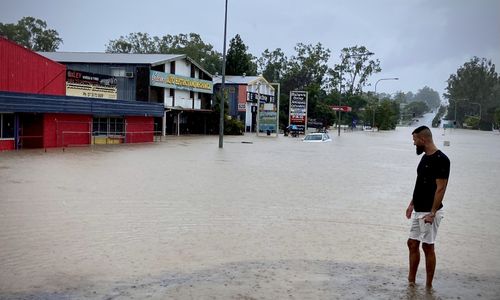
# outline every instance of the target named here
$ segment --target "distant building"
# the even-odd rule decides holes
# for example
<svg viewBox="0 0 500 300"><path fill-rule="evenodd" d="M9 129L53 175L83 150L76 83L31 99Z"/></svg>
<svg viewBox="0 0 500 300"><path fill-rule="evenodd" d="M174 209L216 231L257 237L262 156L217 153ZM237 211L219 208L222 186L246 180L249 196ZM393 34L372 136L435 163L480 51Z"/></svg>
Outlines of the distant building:
<svg viewBox="0 0 500 300"><path fill-rule="evenodd" d="M87 96L104 98L112 96L123 100L160 103L164 106L164 117L155 119L155 130L164 134L196 133L201 134L209 133L207 126L207 120L212 112L212 95L213 89L212 76L197 63L185 55L163 54L133 54L111 53L65 52L39 52L44 56L65 65L68 70L68 82L66 88L67 92L83 94L84 91L70 81L70 72L82 72L106 79L114 77L116 89L114 93L102 94L86 94Z"/></svg>
<svg viewBox="0 0 500 300"><path fill-rule="evenodd" d="M257 120L258 99L260 98L260 102L271 103L276 103L275 94L275 88L262 76L249 76L243 75L239 76L230 75L225 76L225 80L229 107L228 115L241 121L245 124L245 132L256 132ZM222 76L214 76L214 94L220 91L222 80Z"/></svg>

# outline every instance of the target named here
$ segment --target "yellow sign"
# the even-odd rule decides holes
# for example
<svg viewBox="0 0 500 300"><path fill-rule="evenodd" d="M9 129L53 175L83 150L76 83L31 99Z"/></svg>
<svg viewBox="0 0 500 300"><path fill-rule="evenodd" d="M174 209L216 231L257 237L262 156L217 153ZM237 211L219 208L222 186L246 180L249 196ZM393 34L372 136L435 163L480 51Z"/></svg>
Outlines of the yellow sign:
<svg viewBox="0 0 500 300"><path fill-rule="evenodd" d="M150 81L152 86L157 86L169 88L179 89L205 93L212 93L213 89L213 83L210 81L193 78L171 74L157 71L151 71L150 76Z"/></svg>
<svg viewBox="0 0 500 300"><path fill-rule="evenodd" d="M66 95L71 96L86 97L91 98L110 99L117 100L117 90L116 86L112 87L98 85L82 84L72 83L66 82Z"/></svg>

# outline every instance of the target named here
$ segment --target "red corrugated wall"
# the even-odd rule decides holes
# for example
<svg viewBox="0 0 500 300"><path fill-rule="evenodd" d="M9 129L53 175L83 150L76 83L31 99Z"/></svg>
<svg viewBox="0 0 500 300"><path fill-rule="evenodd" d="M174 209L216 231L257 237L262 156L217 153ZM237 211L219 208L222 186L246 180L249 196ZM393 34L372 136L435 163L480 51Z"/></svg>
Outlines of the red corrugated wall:
<svg viewBox="0 0 500 300"><path fill-rule="evenodd" d="M48 59L38 54L0 36L0 90L5 91L55 95L66 95L66 67L63 65Z"/></svg>
<svg viewBox="0 0 500 300"><path fill-rule="evenodd" d="M44 114L44 131L43 135L44 139L44 148L59 147L64 147L80 145L87 145L91 143L91 131L92 117L89 115L79 115L57 114Z"/></svg>
<svg viewBox="0 0 500 300"><path fill-rule="evenodd" d="M130 116L126 118L126 128L127 132L126 137L126 143L133 143L154 142L154 117L140 117Z"/></svg>

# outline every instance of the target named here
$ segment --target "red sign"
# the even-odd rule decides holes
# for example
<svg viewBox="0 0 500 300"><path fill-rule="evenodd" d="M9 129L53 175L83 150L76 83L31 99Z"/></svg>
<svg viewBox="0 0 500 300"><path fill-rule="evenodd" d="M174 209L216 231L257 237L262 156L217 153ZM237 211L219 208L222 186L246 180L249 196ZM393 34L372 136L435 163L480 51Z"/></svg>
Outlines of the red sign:
<svg viewBox="0 0 500 300"><path fill-rule="evenodd" d="M352 111L352 107L348 106L337 106L333 105L332 107L331 105L331 109L335 111L350 112Z"/></svg>

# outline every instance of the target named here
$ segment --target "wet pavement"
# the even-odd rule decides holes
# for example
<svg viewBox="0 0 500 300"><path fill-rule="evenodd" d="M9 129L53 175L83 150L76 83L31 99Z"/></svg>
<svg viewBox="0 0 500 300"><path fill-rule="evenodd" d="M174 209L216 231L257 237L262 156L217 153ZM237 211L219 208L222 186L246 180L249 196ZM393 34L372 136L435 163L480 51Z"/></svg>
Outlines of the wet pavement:
<svg viewBox="0 0 500 300"><path fill-rule="evenodd" d="M450 158L452 165L450 180L444 202L446 213L439 232L436 247L438 260L434 291L426 291L423 287L425 271L422 257L416 288L409 288L406 283L408 221L403 215L412 193L418 161L411 137L412 128L401 127L394 131L382 132L331 132L332 143L302 143L300 139L288 137L225 136L224 149L219 149L217 136L195 136L171 137L165 142L155 144L104 146L50 150L46 153L39 150L0 153L0 299L65 299L72 298L109 299L284 299L326 299L393 298L468 299L473 298L496 299L500 297L500 235L498 224L500 217L500 192L498 188L500 171L500 137L499 133L442 129L433 130L436 143ZM451 146L442 146L448 140Z"/></svg>

